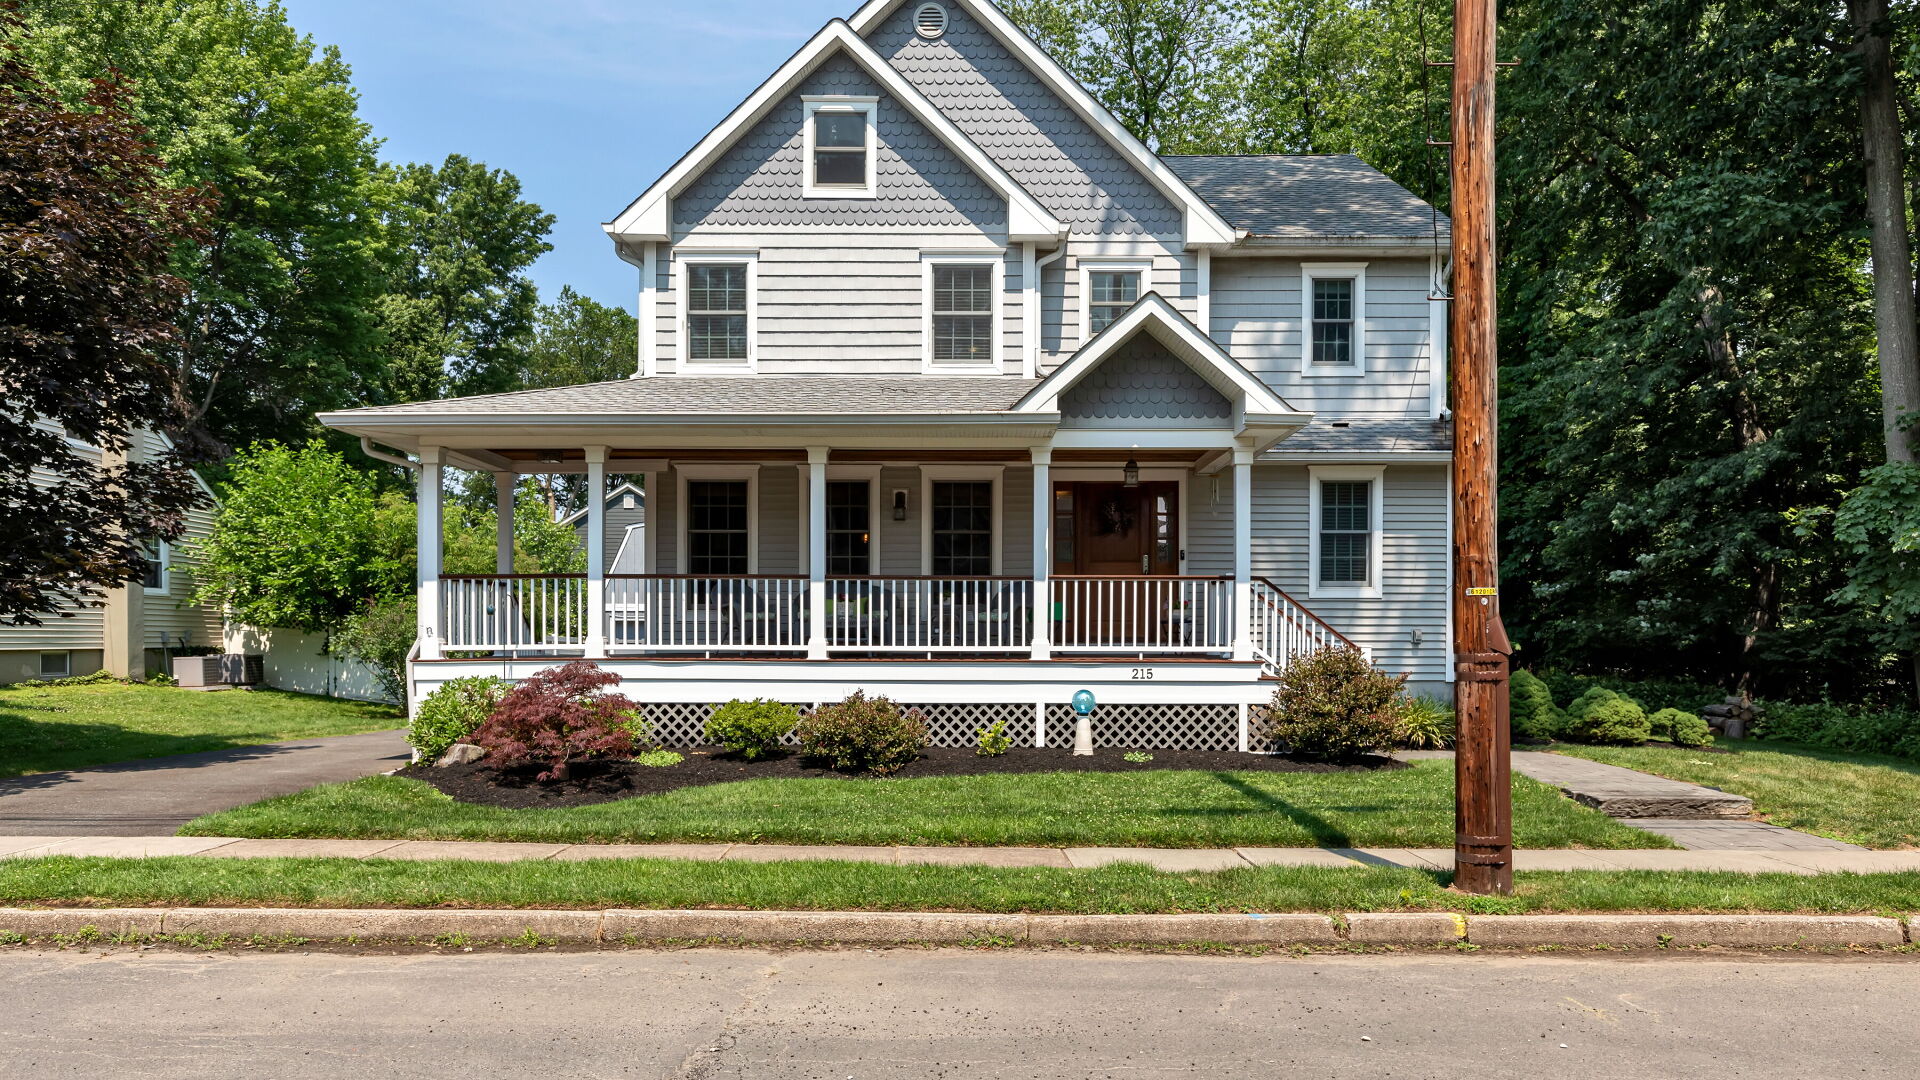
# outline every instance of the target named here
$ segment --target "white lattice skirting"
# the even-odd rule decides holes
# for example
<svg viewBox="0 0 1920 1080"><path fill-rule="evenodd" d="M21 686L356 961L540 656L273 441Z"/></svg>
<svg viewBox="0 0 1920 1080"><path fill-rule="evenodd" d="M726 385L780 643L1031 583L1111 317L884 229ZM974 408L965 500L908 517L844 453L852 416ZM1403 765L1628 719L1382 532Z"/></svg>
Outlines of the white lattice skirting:
<svg viewBox="0 0 1920 1080"><path fill-rule="evenodd" d="M1232 750L1238 746L1237 707L1223 704L1123 704L1099 706L1092 718L1094 746L1149 749ZM920 710L927 717L930 745L942 747L976 746L979 730L999 720L1015 747L1035 746L1035 706L1031 703L901 703ZM664 746L690 746L705 743L704 728L712 706L698 703L654 703L640 707L658 741ZM1046 707L1046 744L1051 747L1071 747L1075 718L1070 705L1053 704ZM804 712L813 703L792 703Z"/></svg>

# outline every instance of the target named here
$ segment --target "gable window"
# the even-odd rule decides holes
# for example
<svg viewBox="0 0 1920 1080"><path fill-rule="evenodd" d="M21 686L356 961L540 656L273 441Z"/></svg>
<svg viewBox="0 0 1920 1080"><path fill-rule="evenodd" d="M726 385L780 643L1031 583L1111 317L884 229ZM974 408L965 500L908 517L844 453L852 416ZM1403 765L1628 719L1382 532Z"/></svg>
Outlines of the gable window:
<svg viewBox="0 0 1920 1080"><path fill-rule="evenodd" d="M1380 596L1383 469L1362 467L1321 467L1312 469L1311 594L1326 597L1375 597Z"/></svg>
<svg viewBox="0 0 1920 1080"><path fill-rule="evenodd" d="M867 480L853 481L829 481L827 488L827 571L831 575L865 576L871 574L871 514L870 485Z"/></svg>
<svg viewBox="0 0 1920 1080"><path fill-rule="evenodd" d="M681 327L683 366L706 365L753 368L754 358L756 260L751 253L704 253L678 253L674 259L682 306Z"/></svg>
<svg viewBox="0 0 1920 1080"><path fill-rule="evenodd" d="M959 261L932 261L926 264L927 368L936 369L994 370L999 356L995 341L999 294L1003 268L998 255Z"/></svg>
<svg viewBox="0 0 1920 1080"><path fill-rule="evenodd" d="M803 196L818 198L870 198L876 196L876 138L875 121L876 97L808 96L804 98L803 149L806 169Z"/></svg>
<svg viewBox="0 0 1920 1080"><path fill-rule="evenodd" d="M1365 317L1365 264L1314 264L1303 264L1302 289L1305 328L1303 348L1303 372L1310 375L1351 375L1364 373Z"/></svg>
<svg viewBox="0 0 1920 1080"><path fill-rule="evenodd" d="M1082 304L1081 311L1085 332L1082 340L1088 340L1102 331L1151 289L1150 274L1151 263L1146 260L1099 261L1083 260L1080 264Z"/></svg>
<svg viewBox="0 0 1920 1080"><path fill-rule="evenodd" d="M934 575L985 576L993 573L994 484L990 481L934 481L930 504L931 530L931 571Z"/></svg>

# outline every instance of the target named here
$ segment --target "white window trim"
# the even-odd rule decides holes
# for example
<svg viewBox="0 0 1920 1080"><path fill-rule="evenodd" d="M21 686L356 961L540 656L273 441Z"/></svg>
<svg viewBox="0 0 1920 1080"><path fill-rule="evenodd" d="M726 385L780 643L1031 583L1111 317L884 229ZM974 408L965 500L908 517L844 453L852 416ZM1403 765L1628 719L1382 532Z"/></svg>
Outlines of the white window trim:
<svg viewBox="0 0 1920 1080"><path fill-rule="evenodd" d="M1384 530L1384 466L1310 466L1309 563L1309 598L1356 599L1373 599L1382 597ZM1320 577L1322 502L1322 484L1326 482L1365 481L1369 483L1369 520L1370 526L1368 583L1362 586L1349 583L1322 584Z"/></svg>
<svg viewBox="0 0 1920 1080"><path fill-rule="evenodd" d="M1366 319L1366 262L1349 263L1301 263L1301 311L1300 350L1302 375L1312 377L1353 377L1366 375L1367 324ZM1353 363L1346 365L1316 365L1312 360L1313 287L1315 280L1351 278L1354 282L1353 317L1354 328Z"/></svg>
<svg viewBox="0 0 1920 1080"><path fill-rule="evenodd" d="M757 373L757 271L758 251L718 251L702 250L698 251L676 251L673 255L673 287L676 316L676 340L679 368L682 373L694 371L704 374ZM745 360L696 360L691 358L690 307L686 267L698 264L740 264L746 265L746 294L747 344Z"/></svg>
<svg viewBox="0 0 1920 1080"><path fill-rule="evenodd" d="M1005 262L1004 252L996 251L989 253L922 253L923 292L922 297L923 374L956 375L999 375L1002 369ZM934 359L934 274L935 266L986 265L991 266L990 357L985 364L938 363Z"/></svg>
<svg viewBox="0 0 1920 1080"><path fill-rule="evenodd" d="M758 574L760 558L760 506L758 476L760 467L759 463L676 463L674 467L676 478L676 521L677 543L676 560L679 574L691 574L688 537L690 518L688 496L688 481L745 481L747 485L748 574Z"/></svg>
<svg viewBox="0 0 1920 1080"><path fill-rule="evenodd" d="M1094 272L1136 272L1140 274L1140 285L1137 291L1137 298L1154 291L1152 276L1153 262L1152 258L1090 258L1078 261L1079 301L1079 340L1083 345L1094 336L1091 330L1091 277Z"/></svg>
<svg viewBox="0 0 1920 1080"><path fill-rule="evenodd" d="M803 95L803 159L803 198L873 199L877 197L877 97L842 95ZM866 139L865 178L863 185L817 185L814 179L815 115L820 112L862 113L865 117Z"/></svg>
<svg viewBox="0 0 1920 1080"><path fill-rule="evenodd" d="M932 575L932 487L936 481L987 482L992 483L992 530L990 540L991 565L990 576L1003 575L1005 534L1004 521L1004 465L921 465L921 474L921 575Z"/></svg>
<svg viewBox="0 0 1920 1080"><path fill-rule="evenodd" d="M156 560L159 565L159 585L155 587L143 587L143 594L150 596L170 595L171 545L163 539L155 542Z"/></svg>

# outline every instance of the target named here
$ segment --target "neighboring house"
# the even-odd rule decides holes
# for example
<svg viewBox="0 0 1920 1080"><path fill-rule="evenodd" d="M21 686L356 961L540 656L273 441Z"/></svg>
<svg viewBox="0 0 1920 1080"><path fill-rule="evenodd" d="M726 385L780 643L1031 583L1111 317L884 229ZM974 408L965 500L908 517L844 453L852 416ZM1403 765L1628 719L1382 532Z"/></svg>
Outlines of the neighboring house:
<svg viewBox="0 0 1920 1080"><path fill-rule="evenodd" d="M601 522L603 569L606 574L644 574L653 570L645 540L645 493L633 483L622 483L606 494ZM591 549L588 532L591 515L585 507L561 518L561 523L575 529L583 549Z"/></svg>
<svg viewBox="0 0 1920 1080"><path fill-rule="evenodd" d="M137 679L167 668L167 651L184 647L218 647L222 640L222 621L218 609L194 604L191 560L182 547L206 537L212 525L214 493L195 475L206 501L188 512L185 534L173 543L155 542L145 581L109 592L101 605L65 605L60 614L43 616L39 626L0 626L0 684L27 679L86 675L103 669L118 677ZM171 446L164 433L139 432L131 449L137 460L149 459ZM100 463L100 448L70 439L74 451L93 464ZM53 475L36 469L35 480L52 483Z"/></svg>
<svg viewBox="0 0 1920 1080"><path fill-rule="evenodd" d="M1248 747L1248 708L1269 698L1275 671L1297 652L1349 640L1423 694L1450 694L1449 429L1443 404L1445 307L1438 294L1446 219L1355 157L1155 157L990 3L876 0L824 28L606 227L617 254L641 272L637 374L625 381L328 413L324 423L417 456L423 536L437 537L442 468L585 473L598 491L609 474L643 475L651 506L640 576L607 576L608 504L588 507L586 578L440 575L436 550L423 551L416 696L459 674L527 675L578 654L618 671L665 738L694 740L710 702L756 695L807 704L862 689L926 708L937 740L960 745L998 718L1027 745L1068 739L1076 690L1094 691L1097 741L1168 747Z"/></svg>

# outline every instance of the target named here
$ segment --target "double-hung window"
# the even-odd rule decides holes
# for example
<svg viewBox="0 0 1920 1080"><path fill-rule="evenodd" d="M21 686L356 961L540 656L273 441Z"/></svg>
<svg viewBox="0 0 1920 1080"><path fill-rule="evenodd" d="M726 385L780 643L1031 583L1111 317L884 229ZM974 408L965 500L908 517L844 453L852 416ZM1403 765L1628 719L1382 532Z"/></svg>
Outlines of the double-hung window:
<svg viewBox="0 0 1920 1080"><path fill-rule="evenodd" d="M932 262L927 264L928 364L929 369L952 368L991 370L997 361L994 344L1000 264L997 258L956 262Z"/></svg>
<svg viewBox="0 0 1920 1080"><path fill-rule="evenodd" d="M1099 261L1087 260L1081 262L1082 315L1085 328L1084 341L1101 332L1152 288L1149 281L1150 262L1142 260Z"/></svg>
<svg viewBox="0 0 1920 1080"><path fill-rule="evenodd" d="M144 593L153 594L162 594L169 591L170 549L166 542L157 540L143 546L146 554L142 585Z"/></svg>
<svg viewBox="0 0 1920 1080"><path fill-rule="evenodd" d="M1303 373L1310 375L1364 375L1365 323L1365 264L1303 264L1302 290L1304 312Z"/></svg>
<svg viewBox="0 0 1920 1080"><path fill-rule="evenodd" d="M1369 467L1319 467L1312 469L1312 522L1311 549L1312 575L1309 595L1323 596L1374 597L1380 595L1383 470Z"/></svg>
<svg viewBox="0 0 1920 1080"><path fill-rule="evenodd" d="M870 198L876 195L876 132L874 116L877 98L809 96L803 99L805 107L803 141L806 169L802 195L811 198Z"/></svg>
<svg viewBox="0 0 1920 1080"><path fill-rule="evenodd" d="M751 359L751 323L752 265L749 261L716 260L686 261L683 266L686 313L685 317L686 359L691 363L749 363Z"/></svg>
<svg viewBox="0 0 1920 1080"><path fill-rule="evenodd" d="M934 481L931 486L931 572L936 575L985 576L993 573L993 538L994 484L990 481Z"/></svg>
<svg viewBox="0 0 1920 1080"><path fill-rule="evenodd" d="M749 483L744 480L689 480L686 484L686 512L687 572L696 575L737 575L750 573Z"/></svg>

